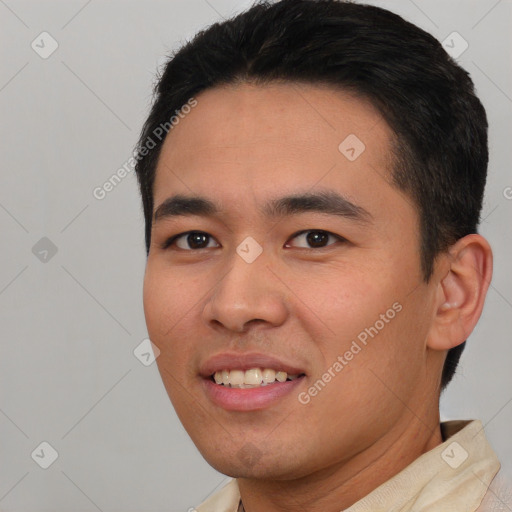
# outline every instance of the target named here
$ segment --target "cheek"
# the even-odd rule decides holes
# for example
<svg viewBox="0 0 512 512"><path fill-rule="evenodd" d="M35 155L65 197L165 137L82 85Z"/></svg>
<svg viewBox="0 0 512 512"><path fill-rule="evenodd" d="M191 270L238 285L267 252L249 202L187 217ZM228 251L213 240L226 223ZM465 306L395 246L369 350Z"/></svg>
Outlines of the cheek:
<svg viewBox="0 0 512 512"><path fill-rule="evenodd" d="M161 352L158 360L165 360L171 362L174 366L182 356L181 352L188 345L181 342L186 333L184 332L187 319L187 314L191 309L189 298L201 296L191 287L185 286L176 279L168 270L160 268L155 264L148 263L144 279L143 294L144 311L149 337L157 346Z"/></svg>
<svg viewBox="0 0 512 512"><path fill-rule="evenodd" d="M174 308L172 302L172 291L167 289L164 285L165 280L158 278L158 274L152 267L148 266L145 274L143 290L143 301L145 318L149 334L152 341L160 347L160 343L156 343L165 333L170 327L166 319L170 317Z"/></svg>
<svg viewBox="0 0 512 512"><path fill-rule="evenodd" d="M191 314L188 297L201 296L197 291L183 286L167 269L155 264L148 263L144 279L143 296L144 311L149 338L159 348L160 353L156 361L163 383L171 400L179 415L186 421L187 415L198 411L189 411L187 403L196 399L188 400L182 383L190 379L190 361L194 354L194 339L187 321L187 313Z"/></svg>
<svg viewBox="0 0 512 512"><path fill-rule="evenodd" d="M428 317L425 313L425 288L417 283L415 274L405 274L403 278L397 279L391 276L404 275L388 265L364 265L348 268L337 265L337 269L330 266L314 274L308 272L307 277L296 277L297 281L304 280L297 289L301 290L297 307L302 309L295 313L298 317L311 319L309 329L321 354L323 371L332 366L338 356L347 354L351 371L344 371L362 387L372 380L365 376L351 374L362 369L372 368L377 375L391 373L397 375L410 374L410 368L418 366L424 353L424 342L428 327ZM410 293L415 286L415 293Z"/></svg>
<svg viewBox="0 0 512 512"><path fill-rule="evenodd" d="M324 337L338 341L334 344L333 349L341 349L362 331L379 320L379 315L387 311L396 299L395 293L382 278L383 272L374 272L366 266L357 267L338 264L333 264L314 271L305 272L294 277L294 289L299 289L297 305L304 310L296 315L305 318L310 317L313 311L313 319L324 332Z"/></svg>

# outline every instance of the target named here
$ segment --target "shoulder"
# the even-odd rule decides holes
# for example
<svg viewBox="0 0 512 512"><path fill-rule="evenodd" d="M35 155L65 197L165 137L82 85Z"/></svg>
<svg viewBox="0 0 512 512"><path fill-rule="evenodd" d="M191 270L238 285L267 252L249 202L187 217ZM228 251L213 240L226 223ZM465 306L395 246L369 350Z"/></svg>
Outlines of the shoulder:
<svg viewBox="0 0 512 512"><path fill-rule="evenodd" d="M509 512L512 508L512 481L505 478L499 473L498 473L491 483L479 507L475 512Z"/></svg>

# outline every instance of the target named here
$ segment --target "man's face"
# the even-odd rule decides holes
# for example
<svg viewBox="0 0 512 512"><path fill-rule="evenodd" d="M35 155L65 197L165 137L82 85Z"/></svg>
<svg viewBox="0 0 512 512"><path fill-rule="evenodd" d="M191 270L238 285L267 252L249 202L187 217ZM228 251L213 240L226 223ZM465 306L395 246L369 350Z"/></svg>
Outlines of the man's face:
<svg viewBox="0 0 512 512"><path fill-rule="evenodd" d="M163 208L154 223L144 285L144 307L150 338L161 352L157 362L165 386L183 426L208 462L222 473L237 477L298 478L342 463L370 448L393 443L411 424L419 428L431 404L440 365L426 345L433 314L434 287L423 283L420 266L418 216L412 201L389 183L392 160L390 152L391 130L375 109L362 100L326 87L293 84L245 85L207 90L197 97L197 106L170 131L162 149L154 186L155 212L171 195L200 196L218 205L217 214L170 215L177 209ZM301 376L294 380L241 389L214 383L213 370L236 370L226 375L238 383L240 371L255 368L287 371ZM263 210L266 203L288 196L313 195L334 192L356 206L344 204L339 212L308 209L302 201L288 202L289 208L275 209L272 215ZM264 373L272 380L272 373L252 371L246 378L262 379ZM191 231L200 232L188 237L186 233L164 249L170 237Z"/></svg>

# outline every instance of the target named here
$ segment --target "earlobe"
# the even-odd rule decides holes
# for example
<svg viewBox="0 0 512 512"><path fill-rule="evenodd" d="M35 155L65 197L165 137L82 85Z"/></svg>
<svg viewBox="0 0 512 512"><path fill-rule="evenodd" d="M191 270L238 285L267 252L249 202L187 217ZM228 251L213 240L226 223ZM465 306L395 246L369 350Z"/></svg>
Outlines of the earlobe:
<svg viewBox="0 0 512 512"><path fill-rule="evenodd" d="M473 330L482 312L486 294L492 277L492 251L486 239L477 234L471 234L458 240L449 250L443 259L442 270L442 275L438 282L435 300L434 315L427 345L434 350L448 350L464 342Z"/></svg>

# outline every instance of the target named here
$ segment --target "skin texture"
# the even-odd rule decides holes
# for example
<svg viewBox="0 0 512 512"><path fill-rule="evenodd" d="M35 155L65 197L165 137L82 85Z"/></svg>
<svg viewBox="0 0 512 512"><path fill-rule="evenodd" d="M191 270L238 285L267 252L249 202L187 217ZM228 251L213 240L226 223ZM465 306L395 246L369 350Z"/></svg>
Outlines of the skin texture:
<svg viewBox="0 0 512 512"><path fill-rule="evenodd" d="M463 342L479 318L492 269L492 252L480 234L464 237L437 259L433 277L425 284L420 269L418 213L410 198L389 183L391 130L377 111L366 101L325 86L283 83L260 86L244 84L207 90L197 96L197 106L170 132L162 148L154 188L155 209L168 197L177 193L205 196L221 204L221 216L209 218L196 216L157 220L154 224L144 283L144 306L149 336L161 352L157 362L164 385L183 425L206 460L218 471L237 478L246 512L287 510L336 511L347 508L411 463L414 459L442 442L439 424L439 391L441 372L447 349ZM255 351L270 354L303 369L306 375L296 390L268 408L248 412L228 411L212 403L203 390L199 369L209 357L226 351L241 352ZM362 223L325 213L307 212L281 218L265 218L257 208L267 200L292 193L315 192L334 189L371 213L371 223ZM351 346L352 341L398 301L402 308L307 405L299 402L297 394L308 390ZM184 236L179 243L164 250L161 245L170 237L191 230L203 231L211 236L205 249L191 249ZM367 148L352 162L337 148L349 134L355 134ZM264 250L250 265L235 250L250 235ZM330 237L323 248L312 247L298 230L324 230L347 240Z"/></svg>

